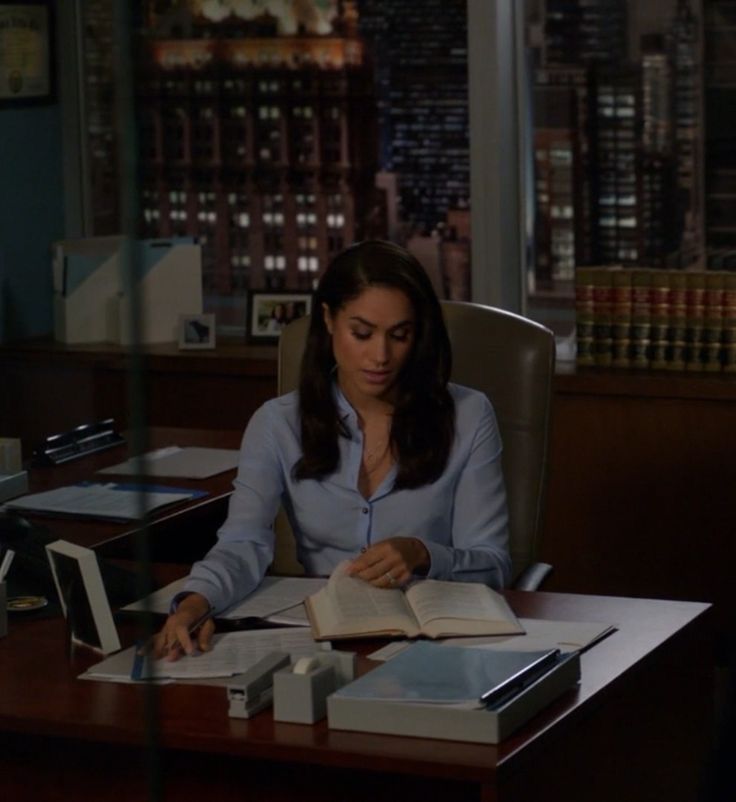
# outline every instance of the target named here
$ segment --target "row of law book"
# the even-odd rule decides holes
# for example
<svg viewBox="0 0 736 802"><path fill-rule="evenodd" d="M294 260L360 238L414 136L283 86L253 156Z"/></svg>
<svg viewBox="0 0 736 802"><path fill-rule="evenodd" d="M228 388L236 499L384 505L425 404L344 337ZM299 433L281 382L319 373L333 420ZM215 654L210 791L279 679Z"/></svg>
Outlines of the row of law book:
<svg viewBox="0 0 736 802"><path fill-rule="evenodd" d="M577 365L586 366L704 372L736 372L736 272L614 267L577 267L575 286Z"/></svg>

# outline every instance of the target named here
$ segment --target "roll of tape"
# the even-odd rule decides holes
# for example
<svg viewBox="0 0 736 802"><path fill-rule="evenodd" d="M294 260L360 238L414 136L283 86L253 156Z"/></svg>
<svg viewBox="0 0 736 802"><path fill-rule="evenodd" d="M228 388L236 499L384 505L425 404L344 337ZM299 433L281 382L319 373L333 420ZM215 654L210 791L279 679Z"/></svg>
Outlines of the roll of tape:
<svg viewBox="0 0 736 802"><path fill-rule="evenodd" d="M297 674L301 674L303 675L308 673L319 667L320 663L317 657L302 657L297 660L292 669L292 673Z"/></svg>

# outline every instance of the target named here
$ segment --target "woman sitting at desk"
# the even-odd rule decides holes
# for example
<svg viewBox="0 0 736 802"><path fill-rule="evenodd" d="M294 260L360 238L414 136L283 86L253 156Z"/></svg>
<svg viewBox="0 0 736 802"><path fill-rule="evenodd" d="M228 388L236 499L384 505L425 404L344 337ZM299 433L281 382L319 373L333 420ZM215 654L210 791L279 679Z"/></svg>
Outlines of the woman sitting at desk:
<svg viewBox="0 0 736 802"><path fill-rule="evenodd" d="M164 653L177 643L190 652L189 627L210 609L216 614L238 602L258 586L272 560L274 548L273 522L282 503L296 536L298 556L308 575L328 575L341 561L350 560L349 573L377 587L401 586L416 576L487 583L499 589L510 579L506 500L501 465L501 443L492 407L484 394L449 382L451 349L440 306L429 279L417 260L400 246L379 240L353 245L335 258L318 284L302 366L299 391L268 401L253 415L245 431L228 517L218 534L218 543L193 568L175 611L156 638L156 652ZM210 621L200 629L199 646L206 648L214 628Z"/></svg>

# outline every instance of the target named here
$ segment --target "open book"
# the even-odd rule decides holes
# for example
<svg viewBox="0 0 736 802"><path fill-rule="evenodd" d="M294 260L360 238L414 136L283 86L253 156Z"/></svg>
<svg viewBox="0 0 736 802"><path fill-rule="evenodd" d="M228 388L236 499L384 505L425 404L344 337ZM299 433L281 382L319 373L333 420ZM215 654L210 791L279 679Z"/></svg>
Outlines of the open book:
<svg viewBox="0 0 736 802"><path fill-rule="evenodd" d="M493 635L523 633L523 628L503 596L483 584L428 580L419 580L407 589L379 589L357 578L346 576L335 570L326 587L304 600L315 640L367 637L424 636L431 638L478 635Z"/></svg>

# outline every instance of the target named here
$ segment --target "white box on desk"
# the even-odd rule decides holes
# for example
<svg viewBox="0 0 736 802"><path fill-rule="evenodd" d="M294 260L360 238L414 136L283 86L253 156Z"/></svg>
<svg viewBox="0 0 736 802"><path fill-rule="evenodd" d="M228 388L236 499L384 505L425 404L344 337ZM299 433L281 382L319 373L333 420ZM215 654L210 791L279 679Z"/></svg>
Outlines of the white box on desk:
<svg viewBox="0 0 736 802"><path fill-rule="evenodd" d="M55 244L52 266L54 293L54 324L55 340L69 344L106 343L129 345L135 341L144 344L172 343L177 341L179 316L183 314L201 314L203 302L201 260L201 246L190 238L136 241L130 246L137 249L141 275L137 285L135 302L140 305L138 319L140 330L134 339L131 323L131 296L125 293L129 286L122 275L120 254L125 241L120 236L61 241Z"/></svg>
<svg viewBox="0 0 736 802"><path fill-rule="evenodd" d="M328 726L333 729L490 744L498 744L578 682L580 678L580 659L578 653L571 653L547 673L514 696L506 703L496 709L464 709L447 705L400 702L346 697L333 694L327 700Z"/></svg>
<svg viewBox="0 0 736 802"><path fill-rule="evenodd" d="M136 341L145 344L169 343L178 341L179 316L183 314L199 315L203 310L201 248L199 244L184 240L149 240L141 243L141 277L138 289L140 331L135 339L131 327L131 299L126 295L121 296L119 309L120 331L119 341L121 345L129 345Z"/></svg>
<svg viewBox="0 0 736 802"><path fill-rule="evenodd" d="M118 341L119 331L118 315L119 299L122 289L119 265L119 254L122 238L118 236L111 236L62 241L55 243L52 262L53 290L54 336L57 341L69 344L80 344Z"/></svg>

